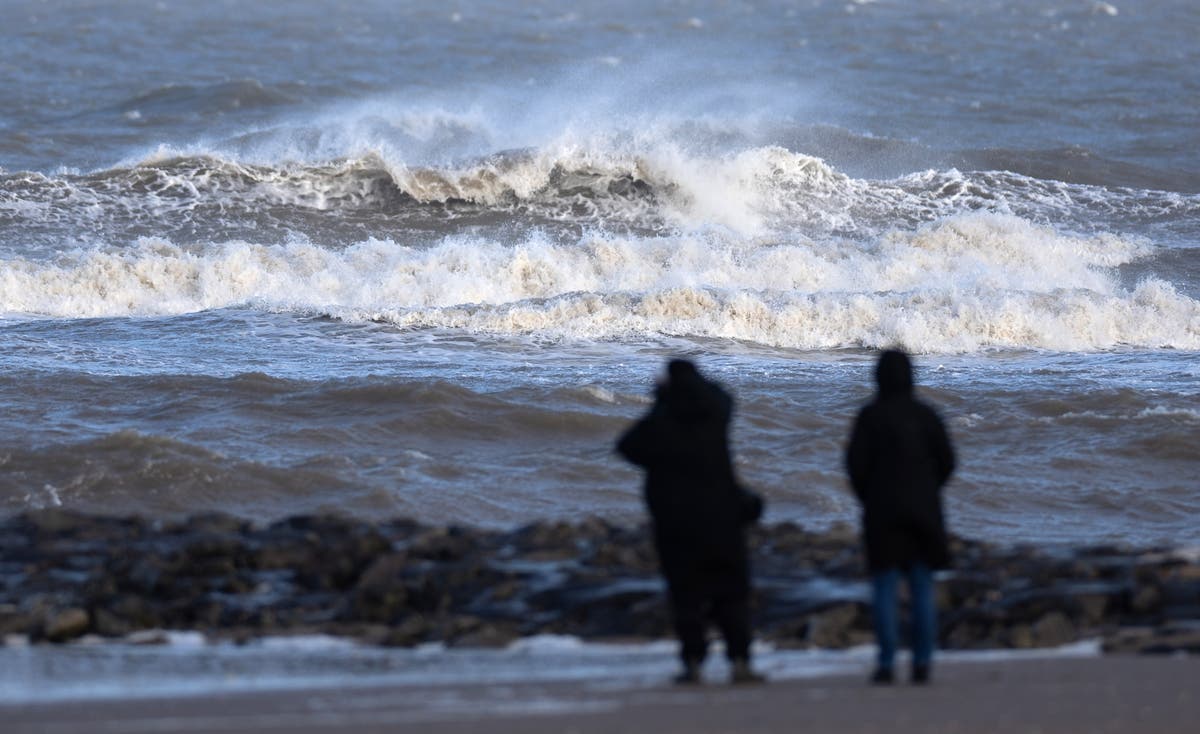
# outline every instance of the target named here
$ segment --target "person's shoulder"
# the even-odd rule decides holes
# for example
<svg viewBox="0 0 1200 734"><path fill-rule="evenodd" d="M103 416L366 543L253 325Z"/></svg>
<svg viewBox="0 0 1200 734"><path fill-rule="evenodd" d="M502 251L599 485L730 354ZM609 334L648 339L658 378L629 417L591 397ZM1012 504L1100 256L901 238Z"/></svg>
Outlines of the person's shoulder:
<svg viewBox="0 0 1200 734"><path fill-rule="evenodd" d="M913 404L918 411L924 415L927 419L939 422L943 420L939 409L931 403L921 399L914 398Z"/></svg>
<svg viewBox="0 0 1200 734"><path fill-rule="evenodd" d="M727 414L733 411L734 399L731 392L721 383L711 380L706 380L707 386L707 393L705 397L713 409L718 413L723 413Z"/></svg>
<svg viewBox="0 0 1200 734"><path fill-rule="evenodd" d="M881 402L876 398L860 406L856 415L856 420L859 422L870 421L873 417L878 415L883 409Z"/></svg>

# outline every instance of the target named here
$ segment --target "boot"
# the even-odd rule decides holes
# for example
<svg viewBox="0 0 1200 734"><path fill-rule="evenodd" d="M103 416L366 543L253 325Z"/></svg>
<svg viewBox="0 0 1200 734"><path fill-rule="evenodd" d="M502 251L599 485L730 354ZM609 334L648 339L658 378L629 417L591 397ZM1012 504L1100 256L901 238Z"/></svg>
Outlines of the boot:
<svg viewBox="0 0 1200 734"><path fill-rule="evenodd" d="M745 658L741 658L731 661L731 684L756 684L766 682L766 677L751 668L749 660Z"/></svg>
<svg viewBox="0 0 1200 734"><path fill-rule="evenodd" d="M894 682L893 670L889 668L880 667L875 670L870 679L870 683L877 685L888 685Z"/></svg>
<svg viewBox="0 0 1200 734"><path fill-rule="evenodd" d="M692 659L685 659L683 662L683 669L674 679L674 683L680 685L694 685L702 682L700 670L701 670L701 661Z"/></svg>
<svg viewBox="0 0 1200 734"><path fill-rule="evenodd" d="M931 668L929 664L914 664L911 673L911 683L918 685L924 685L930 682Z"/></svg>

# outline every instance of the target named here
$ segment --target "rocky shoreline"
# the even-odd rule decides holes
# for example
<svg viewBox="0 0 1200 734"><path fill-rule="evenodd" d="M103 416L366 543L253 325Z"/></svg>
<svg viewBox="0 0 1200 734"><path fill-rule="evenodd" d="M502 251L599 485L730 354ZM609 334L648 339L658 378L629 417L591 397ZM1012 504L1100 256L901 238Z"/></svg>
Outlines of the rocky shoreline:
<svg viewBox="0 0 1200 734"><path fill-rule="evenodd" d="M86 516L54 509L0 519L0 634L5 640L61 643L89 635L119 639L154 639L152 630L191 630L217 638L244 640L273 635L329 634L381 645L407 646L433 641L462 646L501 646L521 636L552 632L597 641L667 638L672 634L647 528L620 526L594 517L574 524L544 522L504 531L459 527L430 527L402 519L376 524L333 516L292 517L266 526L219 514L174 521ZM1004 547L955 538L956 566L938 583L941 646L948 649L1047 647L1100 638L1106 652L1200 654L1200 551L1106 547L1046 550ZM871 642L867 589L856 534L847 528L815 533L786 522L753 530L756 636L782 647L840 648Z"/></svg>

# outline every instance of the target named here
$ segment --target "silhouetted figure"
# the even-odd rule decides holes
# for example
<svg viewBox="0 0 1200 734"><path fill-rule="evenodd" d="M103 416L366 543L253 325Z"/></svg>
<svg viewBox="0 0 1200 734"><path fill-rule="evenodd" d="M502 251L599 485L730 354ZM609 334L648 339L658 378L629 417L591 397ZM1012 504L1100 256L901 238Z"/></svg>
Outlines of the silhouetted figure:
<svg viewBox="0 0 1200 734"><path fill-rule="evenodd" d="M932 571L949 566L950 557L941 501L941 490L956 465L953 450L942 420L932 408L914 397L911 362L905 352L890 350L882 353L876 368L878 395L857 414L845 459L852 487L862 506L863 536L872 583L874 624L878 647L878 666L871 680L877 683L892 683L897 636L896 590L901 573L907 578L912 608L913 683L928 682L936 638L936 610L934 601Z"/></svg>
<svg viewBox="0 0 1200 734"><path fill-rule="evenodd" d="M667 585L674 625L681 644L683 671L676 680L681 683L699 683L700 670L707 653L707 628L710 617L720 629L732 667L733 683L762 681L750 668L749 565L743 526L756 520L762 509L758 497L741 489L734 476L727 436L734 402L724 388L700 375L692 361L672 360L665 379L657 387L655 405L618 441L617 450L630 462L646 469L644 494L653 525L654 540Z"/></svg>

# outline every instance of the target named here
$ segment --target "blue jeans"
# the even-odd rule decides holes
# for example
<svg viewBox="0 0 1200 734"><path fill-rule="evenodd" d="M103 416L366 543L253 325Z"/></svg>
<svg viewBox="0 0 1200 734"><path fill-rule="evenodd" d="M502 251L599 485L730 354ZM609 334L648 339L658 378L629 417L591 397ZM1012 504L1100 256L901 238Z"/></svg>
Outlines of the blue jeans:
<svg viewBox="0 0 1200 734"><path fill-rule="evenodd" d="M927 666L931 663L936 637L936 609L933 593L933 577L931 569L923 564L915 563L905 573L910 596L912 617L911 636L914 666ZM878 650L878 665L880 669L892 670L898 641L897 585L902 572L899 568L872 573L873 618Z"/></svg>

